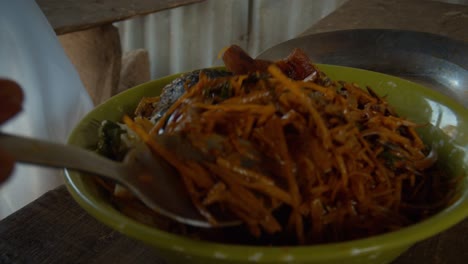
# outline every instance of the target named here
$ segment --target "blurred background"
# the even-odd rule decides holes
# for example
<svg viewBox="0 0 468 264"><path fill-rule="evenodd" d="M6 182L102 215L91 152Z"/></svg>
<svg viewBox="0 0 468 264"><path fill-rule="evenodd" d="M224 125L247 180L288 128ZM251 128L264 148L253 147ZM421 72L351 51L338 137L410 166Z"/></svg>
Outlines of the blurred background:
<svg viewBox="0 0 468 264"><path fill-rule="evenodd" d="M209 0L203 2L160 12L146 16L132 19L115 24L119 29L123 52L142 48L148 51L151 64L151 77L155 78L178 72L216 65L223 63L217 58L217 54L225 47L234 43L245 48L253 57L267 48L297 36L317 21L330 13L347 1L345 0L251 0L247 1L225 0Z"/></svg>

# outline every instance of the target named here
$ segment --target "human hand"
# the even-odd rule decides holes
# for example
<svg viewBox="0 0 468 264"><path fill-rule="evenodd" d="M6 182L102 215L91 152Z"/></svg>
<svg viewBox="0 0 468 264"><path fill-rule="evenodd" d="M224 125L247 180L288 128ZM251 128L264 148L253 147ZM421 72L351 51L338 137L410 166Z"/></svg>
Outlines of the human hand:
<svg viewBox="0 0 468 264"><path fill-rule="evenodd" d="M5 122L16 114L21 111L24 96L21 87L15 82L10 80L4 79L0 79L0 124ZM0 149L0 184L4 182L12 172L14 167L14 159Z"/></svg>

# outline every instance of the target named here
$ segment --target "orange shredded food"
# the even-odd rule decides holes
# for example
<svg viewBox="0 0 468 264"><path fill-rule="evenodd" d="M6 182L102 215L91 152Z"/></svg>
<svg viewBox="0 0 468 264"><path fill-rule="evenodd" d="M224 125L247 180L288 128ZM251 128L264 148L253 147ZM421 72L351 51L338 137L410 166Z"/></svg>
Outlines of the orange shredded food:
<svg viewBox="0 0 468 264"><path fill-rule="evenodd" d="M424 161L428 152L415 130L416 125L395 115L385 101L351 83L335 83L327 88L311 82L293 80L284 75L276 66L269 66L268 75L252 74L210 79L201 74L199 82L178 99L155 124L141 116L133 118L125 117L124 122L158 155L165 159L178 170L196 207L214 225L217 220L212 208L221 208L242 220L255 237L260 237L264 234L284 234L301 244L348 240L387 232L407 225L419 220L423 215L405 214L411 199L419 195L425 184L425 174L421 172L428 167ZM158 133L178 133L184 135L206 158L203 162L198 162L182 159L152 139ZM229 97L215 103L203 93L204 89L221 85L228 85L231 93ZM206 148L207 142L214 137L221 138L221 148ZM154 103L158 99L144 99Z"/></svg>

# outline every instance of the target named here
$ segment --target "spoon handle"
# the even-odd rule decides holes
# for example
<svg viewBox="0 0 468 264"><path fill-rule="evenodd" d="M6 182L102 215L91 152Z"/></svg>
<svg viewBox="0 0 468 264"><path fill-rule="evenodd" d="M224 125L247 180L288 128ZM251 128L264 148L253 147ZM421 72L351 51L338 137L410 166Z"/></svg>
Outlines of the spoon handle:
<svg viewBox="0 0 468 264"><path fill-rule="evenodd" d="M25 137L17 136L0 132L0 148L19 162L40 165L50 167L67 168L90 173L101 175L115 180L116 172L121 165L90 151L74 146L49 142Z"/></svg>

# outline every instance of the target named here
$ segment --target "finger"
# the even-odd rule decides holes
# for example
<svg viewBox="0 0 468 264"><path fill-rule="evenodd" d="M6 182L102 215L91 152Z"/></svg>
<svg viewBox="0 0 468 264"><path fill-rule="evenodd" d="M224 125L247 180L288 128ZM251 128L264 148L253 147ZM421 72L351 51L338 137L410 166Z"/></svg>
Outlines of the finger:
<svg viewBox="0 0 468 264"><path fill-rule="evenodd" d="M13 171L14 167L14 160L12 157L5 153L0 150L0 184L1 184L6 181Z"/></svg>
<svg viewBox="0 0 468 264"><path fill-rule="evenodd" d="M24 98L23 91L17 83L13 81L4 79L0 79L0 123L2 123L10 118L20 111L21 111Z"/></svg>

